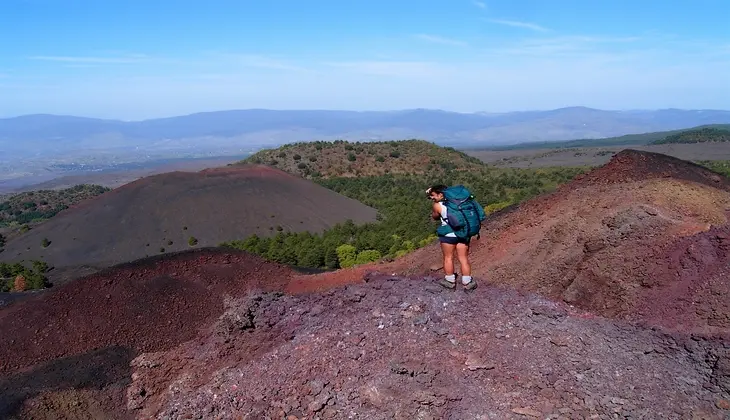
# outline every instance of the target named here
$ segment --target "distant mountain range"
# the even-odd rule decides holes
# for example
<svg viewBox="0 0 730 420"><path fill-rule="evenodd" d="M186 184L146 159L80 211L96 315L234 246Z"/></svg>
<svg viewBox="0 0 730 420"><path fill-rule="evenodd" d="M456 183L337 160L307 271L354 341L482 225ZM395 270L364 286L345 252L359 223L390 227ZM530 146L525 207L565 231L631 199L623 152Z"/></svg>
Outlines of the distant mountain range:
<svg viewBox="0 0 730 420"><path fill-rule="evenodd" d="M730 110L684 110L676 109L621 111L600 110L583 107L569 107L554 110L498 113L461 113L438 110L419 109L392 111L267 110L261 109L237 110L199 113L183 116L137 121L125 121L39 114L0 119L0 150L23 155L49 154L80 150L89 152L140 149L155 151L170 150L215 150L266 147L301 141L347 139L353 141L386 140L416 138L454 147L466 147L515 144L525 142L602 138L637 133L678 129L707 124L730 123Z"/></svg>

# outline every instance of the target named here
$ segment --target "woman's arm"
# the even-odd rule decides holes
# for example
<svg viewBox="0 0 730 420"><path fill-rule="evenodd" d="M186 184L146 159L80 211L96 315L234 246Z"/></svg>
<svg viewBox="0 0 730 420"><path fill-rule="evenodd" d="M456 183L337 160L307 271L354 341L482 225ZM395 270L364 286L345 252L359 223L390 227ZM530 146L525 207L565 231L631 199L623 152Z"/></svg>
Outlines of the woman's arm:
<svg viewBox="0 0 730 420"><path fill-rule="evenodd" d="M441 216L441 207L440 203L436 202L434 202L432 208L432 213L431 217L435 220L439 220Z"/></svg>

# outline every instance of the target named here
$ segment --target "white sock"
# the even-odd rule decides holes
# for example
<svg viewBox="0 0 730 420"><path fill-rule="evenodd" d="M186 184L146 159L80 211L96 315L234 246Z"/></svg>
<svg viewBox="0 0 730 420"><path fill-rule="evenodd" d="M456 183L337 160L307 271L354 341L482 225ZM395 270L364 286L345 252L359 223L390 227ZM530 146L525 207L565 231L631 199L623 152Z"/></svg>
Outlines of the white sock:
<svg viewBox="0 0 730 420"><path fill-rule="evenodd" d="M452 275L445 275L445 280L451 283L455 283L456 279L456 277L453 273Z"/></svg>
<svg viewBox="0 0 730 420"><path fill-rule="evenodd" d="M462 279L462 284L465 285L469 283L472 279L472 277L470 276L462 276L461 281Z"/></svg>

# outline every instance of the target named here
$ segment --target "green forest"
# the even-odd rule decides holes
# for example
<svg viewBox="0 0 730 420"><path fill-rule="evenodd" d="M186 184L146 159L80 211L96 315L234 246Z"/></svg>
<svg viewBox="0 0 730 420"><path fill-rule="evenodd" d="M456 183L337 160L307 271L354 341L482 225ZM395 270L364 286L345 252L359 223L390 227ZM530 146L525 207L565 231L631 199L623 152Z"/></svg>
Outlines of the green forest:
<svg viewBox="0 0 730 420"><path fill-rule="evenodd" d="M488 213L554 189L558 185L568 181L588 168L497 169L485 167L478 171L463 172L451 171L445 173L425 175L388 175L322 179L316 180L319 184L379 210L378 222L359 226L349 222L338 225L321 234L281 232L270 238L254 236L237 241L228 242L221 245L248 251L278 262L301 267L335 269L382 259L394 258L429 244L435 239L436 223L429 218L431 202L423 194L427 187L434 184L456 185L462 184L469 188Z"/></svg>
<svg viewBox="0 0 730 420"><path fill-rule="evenodd" d="M730 130L725 128L705 127L700 129L684 131L679 133L667 136L662 139L656 140L650 144L668 144L691 143L718 142L725 142L730 141Z"/></svg>

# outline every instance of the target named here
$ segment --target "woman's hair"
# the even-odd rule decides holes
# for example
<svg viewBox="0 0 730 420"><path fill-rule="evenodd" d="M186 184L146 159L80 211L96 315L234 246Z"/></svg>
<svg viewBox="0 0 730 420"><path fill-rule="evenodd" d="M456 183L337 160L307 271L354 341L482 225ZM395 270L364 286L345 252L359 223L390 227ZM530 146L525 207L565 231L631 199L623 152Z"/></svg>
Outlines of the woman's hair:
<svg viewBox="0 0 730 420"><path fill-rule="evenodd" d="M442 194L448 187L444 185L438 184L440 185L436 185L432 186L426 190L426 196L430 196L431 192L432 193Z"/></svg>

